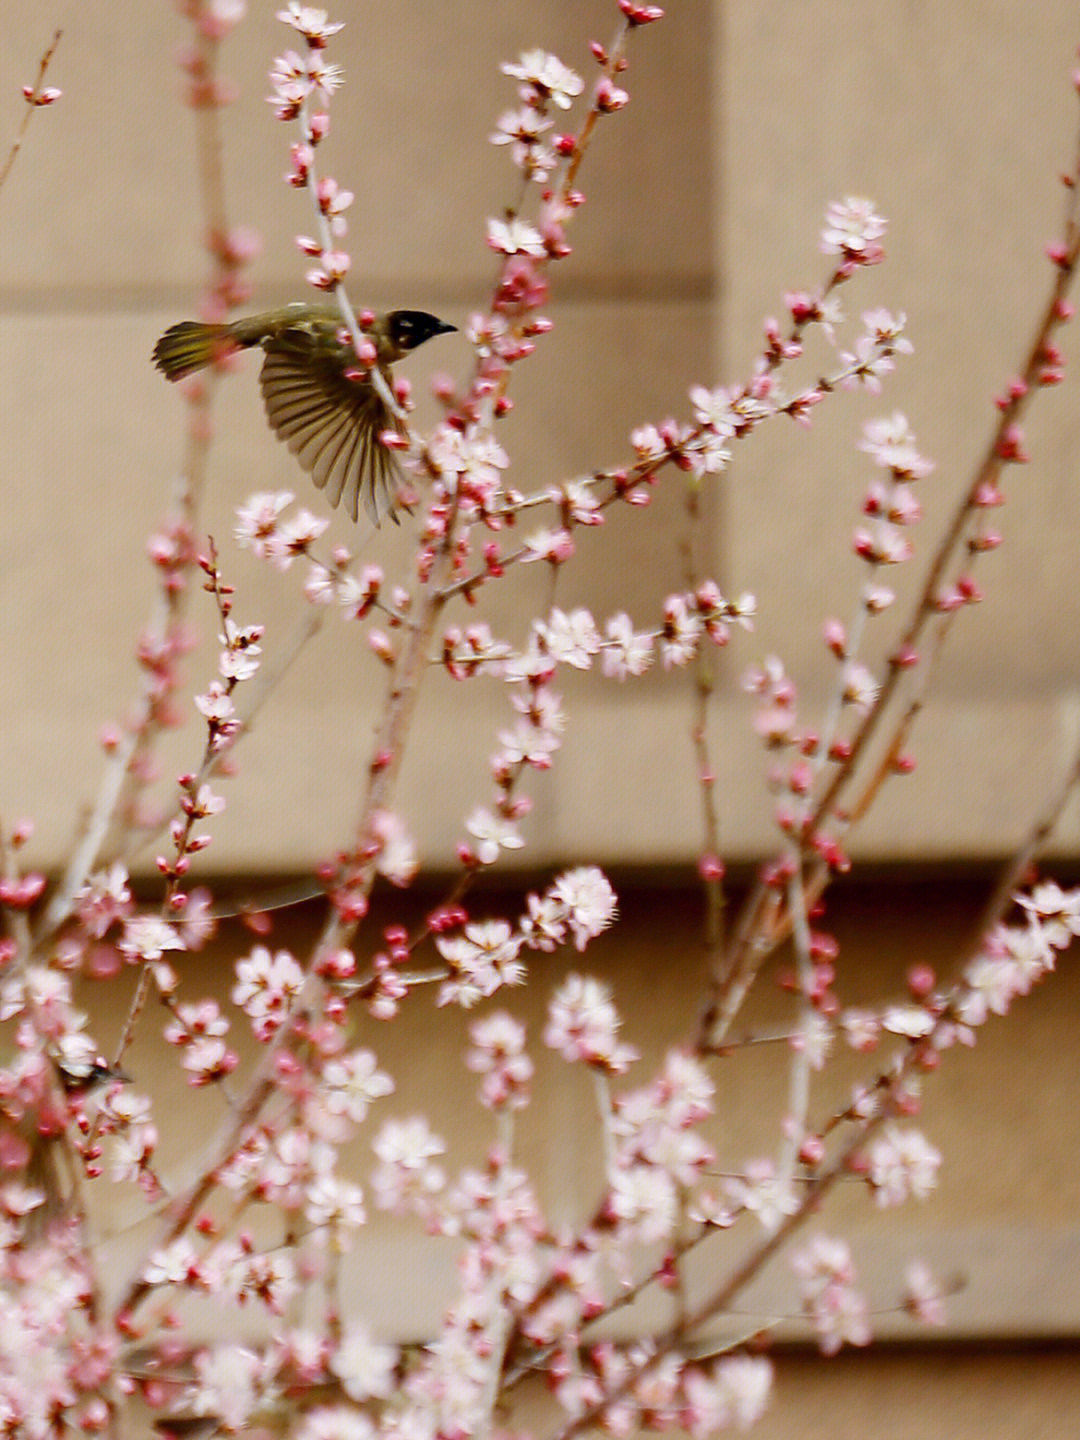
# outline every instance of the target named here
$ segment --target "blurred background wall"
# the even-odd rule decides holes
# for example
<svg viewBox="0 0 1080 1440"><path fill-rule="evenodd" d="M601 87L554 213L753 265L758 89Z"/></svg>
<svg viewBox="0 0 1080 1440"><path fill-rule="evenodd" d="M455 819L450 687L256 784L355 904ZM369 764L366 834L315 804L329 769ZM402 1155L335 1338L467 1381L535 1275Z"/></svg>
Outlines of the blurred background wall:
<svg viewBox="0 0 1080 1440"><path fill-rule="evenodd" d="M880 304L906 312L914 349L878 397L842 396L819 408L811 433L765 426L706 499L713 567L724 590L758 595L758 628L721 657L714 725L724 850L739 875L773 843L762 756L738 677L753 659L780 653L812 706L832 673L819 637L824 616L846 612L859 577L849 543L870 471L855 447L865 419L902 408L938 469L922 487L921 556L966 485L994 419L992 400L1020 363L1049 277L1042 249L1060 232L1061 172L1075 150L1077 11L1071 0L865 3L848 0L672 0L667 20L634 39L627 111L604 123L580 180L588 200L571 236L575 254L554 272L553 333L514 378L517 406L503 433L521 489L624 460L633 425L686 414L688 385L742 379L786 290L813 287L826 271L817 236L828 200L865 193L890 220L887 263L849 286L850 312ZM0 141L5 145L52 28L65 30L50 77L65 98L36 118L0 204L0 395L4 523L0 530L0 814L35 816L34 861L55 868L94 795L100 726L125 714L136 685L133 646L153 599L143 540L166 508L183 455L183 405L148 363L157 333L194 310L205 272L192 124L176 62L186 25L170 4L51 0L29 16L2 14ZM930 1135L948 1155L940 1202L883 1227L866 1214L861 1263L884 1284L909 1254L925 1253L969 1282L933 1352L899 1347L911 1332L882 1320L899 1344L796 1379L799 1430L782 1409L764 1434L839 1434L835 1395L873 1395L877 1434L923 1436L947 1414L953 1435L1073 1435L1080 1402L1072 1345L1080 1338L1077 987L1070 971L935 1080ZM845 1000L898 990L913 959L948 966L999 858L1012 852L1080 736L1078 381L1073 370L1036 407L1027 437L1033 464L1009 473L1003 547L979 572L988 596L957 628L916 741L917 773L890 788L853 848L863 867L836 892L828 918L841 934ZM497 66L538 45L589 75L588 41L613 31L611 0L464 0L450 7L398 0L341 0L334 58L346 67L326 159L355 193L350 291L358 304L427 307L460 325L482 304L493 270L482 227L516 189L514 171L486 140L515 91ZM590 859L613 867L629 923L608 936L595 961L618 981L629 1036L640 1044L677 1037L694 1005L696 897L690 872L701 841L686 687L655 674L629 685L570 685L571 735L553 771L532 786L528 865ZM328 624L296 663L246 745L208 861L228 890L304 873L349 838L382 682L353 632ZM267 67L288 39L269 0L255 0L223 55L239 97L223 118L229 218L260 233L253 306L301 297L303 264L291 237L311 227L302 196L280 183L292 137L265 102ZM219 392L205 528L221 545L240 620L267 624L267 653L286 645L305 612L298 584L231 550L232 509L251 491L289 487L318 510L301 473L264 425L251 361ZM404 808L434 869L449 865L465 814L486 792L486 758L510 710L496 688L431 677L404 781ZM682 494L671 480L647 513L627 511L582 541L558 600L649 623L681 577ZM430 1011L403 1041L418 1056L416 1105L428 1101L460 1045ZM590 1174L565 1165L574 1099L555 1095L533 1139L576 1196L589 1194ZM491 601L492 628L517 639L547 591L534 566ZM465 373L468 343L454 336L408 364L424 418L432 372ZM213 672L215 623L204 602L192 615L209 638L189 658L192 692ZM766 1071L743 1068L732 1114L775 1100ZM403 1287L395 1331L422 1330L427 1280ZM169 740L162 776L191 767L199 737L190 728ZM1080 811L1071 808L1055 842L1065 876L1080 839ZM363 556L391 568L406 536L363 537ZM335 516L333 537L357 546L353 528ZM307 912L282 922L299 944ZM382 1263L402 1264L389 1235Z"/></svg>

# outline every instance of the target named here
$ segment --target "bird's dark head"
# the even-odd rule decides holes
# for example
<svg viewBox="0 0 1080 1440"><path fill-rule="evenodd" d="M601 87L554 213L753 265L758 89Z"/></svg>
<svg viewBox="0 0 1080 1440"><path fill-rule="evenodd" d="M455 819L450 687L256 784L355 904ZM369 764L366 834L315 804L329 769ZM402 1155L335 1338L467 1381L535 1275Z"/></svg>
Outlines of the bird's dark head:
<svg viewBox="0 0 1080 1440"><path fill-rule="evenodd" d="M394 310L387 315L387 326L390 342L397 351L404 353L411 351L437 335L456 331L456 327L426 312L415 310Z"/></svg>

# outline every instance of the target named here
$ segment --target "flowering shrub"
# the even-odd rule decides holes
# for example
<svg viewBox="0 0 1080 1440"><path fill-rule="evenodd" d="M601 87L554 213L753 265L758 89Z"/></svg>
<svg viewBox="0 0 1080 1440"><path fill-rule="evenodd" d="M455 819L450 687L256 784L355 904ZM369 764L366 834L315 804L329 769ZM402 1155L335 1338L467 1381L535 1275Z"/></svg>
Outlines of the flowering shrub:
<svg viewBox="0 0 1080 1440"><path fill-rule="evenodd" d="M790 293L746 379L691 388L683 419L641 420L619 465L517 491L499 433L515 371L552 327L543 311L581 199L579 176L605 124L628 103L628 55L662 17L661 7L617 0L613 41L593 46L590 80L538 49L503 67L517 94L491 136L515 166L519 199L484 228L498 270L488 306L470 318L471 373L438 387L442 416L427 435L414 428L409 387L376 366L371 321L347 296L349 191L319 164L342 71L329 59L340 24L295 0L279 13L291 43L271 64L272 111L293 130L287 182L310 197L315 234L298 237L310 285L339 307L351 378L374 387L397 424L383 437L398 459L414 550L398 574L321 545L328 522L286 493L255 493L238 510L233 541L296 585L296 603L360 627L389 680L355 835L316 877L326 914L307 954L276 946L269 929L233 960L228 1002L180 997L184 957L204 948L219 918L211 894L190 879L227 799L226 777L254 713L246 697L263 666L263 627L239 621L227 556L199 533L198 515L213 378L186 383L193 451L180 508L150 540L161 599L141 646L142 692L134 719L106 736L107 768L98 803L57 882L19 865L28 823L3 833L0 1110L0 1423L9 1434L121 1433L136 1401L173 1433L266 1430L307 1440L514 1433L513 1402L522 1380L541 1371L553 1397L548 1431L564 1440L595 1426L617 1434L681 1426L696 1437L752 1426L769 1402L771 1359L744 1340L711 1354L703 1338L782 1249L788 1253L793 1300L827 1354L871 1340L871 1312L845 1239L828 1231L824 1202L847 1179L883 1209L929 1196L942 1158L917 1127L921 1077L1046 975L1080 929L1080 894L1030 876L1031 861L1080 775L1077 763L991 900L981 938L948 978L913 967L906 998L845 1010L836 998L837 942L818 925L822 892L847 861L847 836L890 778L911 768L907 747L931 663L959 614L980 597L973 566L1000 541L991 524L1007 468L1028 458L1020 422L1031 401L1062 374L1056 334L1072 314L1067 294L1080 250L1076 173L1066 177L1067 213L1035 342L1004 395L984 460L933 555L925 584L879 670L867 660L866 636L895 606L888 568L909 561L930 464L901 413L867 423L861 445L873 472L853 538L853 611L823 625L836 676L825 711L808 719L783 661L749 652L756 603L693 571L654 616L596 615L554 603L561 570L614 506L645 507L658 484L685 484L690 511L759 427L785 416L803 425L850 388L877 392L909 345L903 316L875 307L851 327L841 298L884 255L885 221L870 201L852 197L829 205L819 240L827 271L819 289ZM589 943L618 922L618 897L597 865L567 867L494 919L471 907L474 880L524 845L531 784L557 763L567 719L559 684L569 668L627 684L651 667L697 674L695 736L706 837L698 869L709 900L710 980L697 1027L648 1074L608 987L587 972ZM364 928L376 879L407 888L421 863L395 789L423 676L436 664L457 682L495 676L509 697L484 796L463 797L457 880L417 927ZM724 879L708 727L708 650L734 643L744 650L755 727L770 757L777 845L733 924L718 925ZM356 1018L405 1024L411 995L434 984L439 1005L473 1012L460 1083L473 1073L496 1136L482 1165L460 1165L424 1114L393 1118L374 1023L353 1043ZM784 1132L730 1170L717 1152L718 1080L744 1000L783 946L794 959ZM546 1213L515 1148L515 1120L532 1099L536 1042L592 1077L605 1180L590 1213L559 1223ZM414 1347L395 1347L340 1283L342 1256L361 1246L373 1210L455 1245L458 1285L437 1332ZM133 1041L148 1034L195 1088L224 1097L229 1118L195 1173L172 1174L159 1158L163 1116L130 1064ZM151 754L179 705L200 717L199 751L176 783L153 903L135 901L127 861ZM217 71L219 47L244 14L243 0L183 0L194 38L184 64L208 148L229 93ZM135 1272L115 1277L90 1220L89 1190L136 1186L145 1198L148 1224ZM205 309L221 317L243 300L251 238L228 227L218 169L206 166L212 272ZM491 586L529 563L549 568L552 600L517 639L495 635L482 613ZM118 1046L104 1058L74 991L78 975L137 976ZM209 595L220 633L217 673L188 700L180 686L191 578ZM550 993L543 1033L530 1037L509 1006L539 957L571 948L582 960ZM814 1080L840 1046L867 1056L864 1078L832 1116L815 1113ZM674 1294L670 1321L618 1346L601 1323L645 1294ZM924 1323L941 1323L946 1286L916 1262L896 1303ZM244 1339L208 1339L195 1297L222 1316L241 1303L265 1322ZM832 348L832 368L809 382L794 378L811 329ZM709 1289L688 1299L682 1281L692 1253L714 1253ZM60 97L45 81L49 50L23 119ZM279 1221L273 1241L256 1240L255 1215ZM249 1032L258 1060L243 1065L236 1034ZM732 1258L727 1232L750 1237Z"/></svg>

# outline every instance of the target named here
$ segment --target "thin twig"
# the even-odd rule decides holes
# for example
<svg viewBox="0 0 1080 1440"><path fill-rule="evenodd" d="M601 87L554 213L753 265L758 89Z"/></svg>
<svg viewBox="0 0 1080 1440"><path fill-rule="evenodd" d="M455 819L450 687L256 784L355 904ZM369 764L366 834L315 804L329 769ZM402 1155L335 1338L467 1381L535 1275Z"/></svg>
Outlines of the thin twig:
<svg viewBox="0 0 1080 1440"><path fill-rule="evenodd" d="M42 99L42 87L47 72L62 35L62 30L56 29L50 44L40 59L37 77L30 93L25 95L26 106L12 146L0 170L0 189L1 191L13 167L20 150L32 117L47 101Z"/></svg>

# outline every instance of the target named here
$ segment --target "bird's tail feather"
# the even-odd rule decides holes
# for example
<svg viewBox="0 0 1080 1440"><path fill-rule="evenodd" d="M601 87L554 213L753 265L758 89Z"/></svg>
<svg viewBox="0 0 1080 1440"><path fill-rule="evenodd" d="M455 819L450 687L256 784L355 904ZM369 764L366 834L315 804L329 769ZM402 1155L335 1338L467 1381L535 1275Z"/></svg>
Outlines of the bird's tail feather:
<svg viewBox="0 0 1080 1440"><path fill-rule="evenodd" d="M197 321L182 321L170 327L156 343L153 354L154 363L170 381L179 380L211 364L240 347L231 325L206 323Z"/></svg>

